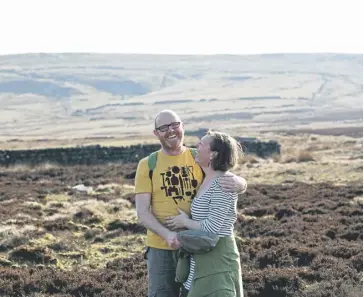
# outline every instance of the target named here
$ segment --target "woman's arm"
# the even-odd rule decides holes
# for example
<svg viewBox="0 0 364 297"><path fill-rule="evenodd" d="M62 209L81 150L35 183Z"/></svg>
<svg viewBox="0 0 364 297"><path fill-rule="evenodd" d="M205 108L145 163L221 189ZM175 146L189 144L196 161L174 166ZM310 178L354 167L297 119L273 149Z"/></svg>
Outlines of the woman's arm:
<svg viewBox="0 0 364 297"><path fill-rule="evenodd" d="M197 221L190 219L186 213L179 209L180 214L176 216L168 217L166 220L166 225L173 230L180 228L186 228L192 230L199 230L213 233L218 234L222 227L225 220L228 215L229 208L231 204L234 199L234 193L226 192L222 191L218 185L211 193L211 197L208 216L205 220Z"/></svg>
<svg viewBox="0 0 364 297"><path fill-rule="evenodd" d="M212 232L210 233L218 234L223 226L224 223L229 214L229 209L231 204L234 199L234 193L227 192L221 191L220 187L216 187L215 191L212 193L208 217L200 222L201 227L200 231Z"/></svg>
<svg viewBox="0 0 364 297"><path fill-rule="evenodd" d="M190 230L201 230L201 225L200 221L195 221L189 218L186 218L183 222L184 227Z"/></svg>

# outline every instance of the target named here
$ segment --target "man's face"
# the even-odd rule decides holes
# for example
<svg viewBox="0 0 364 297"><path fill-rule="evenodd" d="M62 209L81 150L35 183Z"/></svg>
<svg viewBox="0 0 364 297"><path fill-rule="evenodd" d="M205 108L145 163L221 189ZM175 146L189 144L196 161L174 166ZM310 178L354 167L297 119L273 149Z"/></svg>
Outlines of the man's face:
<svg viewBox="0 0 364 297"><path fill-rule="evenodd" d="M154 133L157 136L161 143L162 147L168 150L173 150L177 149L183 145L184 133L184 126L179 117L176 115L168 113L160 114L156 120L156 125Z"/></svg>

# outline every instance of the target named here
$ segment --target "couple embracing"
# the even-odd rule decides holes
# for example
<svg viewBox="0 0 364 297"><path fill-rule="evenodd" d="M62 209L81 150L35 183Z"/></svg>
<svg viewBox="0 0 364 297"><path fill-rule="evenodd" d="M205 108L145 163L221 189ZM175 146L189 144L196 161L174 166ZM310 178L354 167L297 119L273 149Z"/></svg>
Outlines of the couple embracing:
<svg viewBox="0 0 364 297"><path fill-rule="evenodd" d="M184 124L176 113L170 110L163 110L155 117L154 132L161 144L161 149L140 161L138 165L135 181L136 207L139 220L147 229L147 250L145 254L148 268L148 297L165 297L232 296L243 297L243 286L241 276L240 258L233 232L236 219L238 194L245 191L247 185L245 179L228 172L237 165L241 151L241 146L235 139L225 133L209 131L197 144L197 149L189 148L183 145L184 135Z"/></svg>

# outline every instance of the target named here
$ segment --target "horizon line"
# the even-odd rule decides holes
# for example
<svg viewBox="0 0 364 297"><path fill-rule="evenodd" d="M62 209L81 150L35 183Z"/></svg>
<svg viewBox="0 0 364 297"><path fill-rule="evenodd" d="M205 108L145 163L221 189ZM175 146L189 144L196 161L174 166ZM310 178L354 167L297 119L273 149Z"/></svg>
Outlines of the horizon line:
<svg viewBox="0 0 364 297"><path fill-rule="evenodd" d="M37 52L27 52L9 53L1 54L0 52L0 57L7 56L13 56L36 55L44 55L65 54L92 55L127 55L150 56L253 56L276 55L363 55L363 52L337 52L333 51L315 52L277 52L255 53L207 53L203 54L181 53L159 53L137 52L112 52L74 51L66 51L52 52L41 51Z"/></svg>

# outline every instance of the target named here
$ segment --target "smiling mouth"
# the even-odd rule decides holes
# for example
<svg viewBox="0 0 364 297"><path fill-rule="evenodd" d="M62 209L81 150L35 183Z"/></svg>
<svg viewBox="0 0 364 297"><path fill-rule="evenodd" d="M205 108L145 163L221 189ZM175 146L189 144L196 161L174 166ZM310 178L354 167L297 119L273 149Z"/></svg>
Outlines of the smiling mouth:
<svg viewBox="0 0 364 297"><path fill-rule="evenodd" d="M177 135L172 135L168 137L166 138L168 139L173 139L177 138Z"/></svg>

